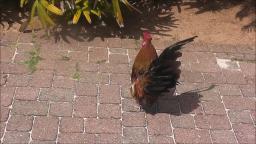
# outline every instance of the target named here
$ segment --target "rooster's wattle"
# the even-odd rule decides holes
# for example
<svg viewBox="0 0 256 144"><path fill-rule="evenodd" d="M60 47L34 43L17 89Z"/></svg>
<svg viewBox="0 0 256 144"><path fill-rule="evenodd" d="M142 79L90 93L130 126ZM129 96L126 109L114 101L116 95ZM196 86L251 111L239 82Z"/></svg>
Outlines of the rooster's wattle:
<svg viewBox="0 0 256 144"><path fill-rule="evenodd" d="M154 47L151 42L152 38L148 32L143 32L143 40L142 47L136 57L132 68L131 81L132 82L131 89L131 94L141 106L151 105L157 100L159 96L165 92L169 92L170 89L175 90L178 81L177 81L180 76L180 68L181 63L176 59L181 56L181 52L179 52L183 45L193 41L197 36L192 37L178 42L164 49L159 58Z"/></svg>

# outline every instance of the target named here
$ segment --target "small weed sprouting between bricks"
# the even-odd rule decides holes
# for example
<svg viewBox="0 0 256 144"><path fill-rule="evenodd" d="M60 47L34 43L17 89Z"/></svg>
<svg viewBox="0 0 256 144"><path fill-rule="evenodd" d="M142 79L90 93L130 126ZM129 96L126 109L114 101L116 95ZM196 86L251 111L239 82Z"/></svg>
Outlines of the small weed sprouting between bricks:
<svg viewBox="0 0 256 144"><path fill-rule="evenodd" d="M39 55L40 51L39 46L35 45L35 47L32 51L28 52L29 56L29 59L23 62L29 69L32 73L36 71L37 67L36 67L40 60L42 60L42 59Z"/></svg>
<svg viewBox="0 0 256 144"><path fill-rule="evenodd" d="M67 56L63 56L62 55L61 60L65 61L69 61L70 59L71 58Z"/></svg>
<svg viewBox="0 0 256 144"><path fill-rule="evenodd" d="M78 80L80 79L79 67L78 63L76 63L75 70L75 72L72 77L73 79Z"/></svg>
<svg viewBox="0 0 256 144"><path fill-rule="evenodd" d="M100 60L95 63L99 64L104 63L108 60L103 59L105 60Z"/></svg>

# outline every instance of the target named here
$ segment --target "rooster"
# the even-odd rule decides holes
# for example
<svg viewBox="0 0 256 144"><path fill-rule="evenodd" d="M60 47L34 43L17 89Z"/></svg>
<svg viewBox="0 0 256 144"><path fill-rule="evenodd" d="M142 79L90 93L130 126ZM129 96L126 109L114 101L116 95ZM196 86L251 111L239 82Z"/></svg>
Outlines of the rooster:
<svg viewBox="0 0 256 144"><path fill-rule="evenodd" d="M178 85L178 80L180 76L180 72L179 67L182 64L176 59L182 55L179 51L182 47L184 45L188 43L193 41L197 36L192 37L178 42L164 49L158 58L156 50L151 42L152 38L148 32L143 32L143 40L142 47L136 57L132 68L131 81L132 84L130 90L132 95L140 105L142 108L146 106L151 106L163 93L172 91L174 93L177 83Z"/></svg>

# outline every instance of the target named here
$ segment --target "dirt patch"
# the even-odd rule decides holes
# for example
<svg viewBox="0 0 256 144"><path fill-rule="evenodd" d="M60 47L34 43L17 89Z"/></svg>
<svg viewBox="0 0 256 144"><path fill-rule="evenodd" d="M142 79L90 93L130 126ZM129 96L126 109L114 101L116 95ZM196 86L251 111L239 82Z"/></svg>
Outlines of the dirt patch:
<svg viewBox="0 0 256 144"><path fill-rule="evenodd" d="M198 35L200 40L204 42L210 43L231 44L246 44L255 45L255 31L246 31L242 28L253 20L253 16L249 16L244 18L240 20L240 19L236 18L236 14L241 10L241 6L235 6L235 7L215 12L208 11L200 14L195 14L198 10L197 8L187 9L191 6L181 6L181 12L180 14L175 6L172 9L174 13L174 17L178 19L177 24L178 24L177 28L174 28L170 31L165 33L178 37L178 39L187 37L193 35ZM168 37L163 37L164 39L168 39Z"/></svg>

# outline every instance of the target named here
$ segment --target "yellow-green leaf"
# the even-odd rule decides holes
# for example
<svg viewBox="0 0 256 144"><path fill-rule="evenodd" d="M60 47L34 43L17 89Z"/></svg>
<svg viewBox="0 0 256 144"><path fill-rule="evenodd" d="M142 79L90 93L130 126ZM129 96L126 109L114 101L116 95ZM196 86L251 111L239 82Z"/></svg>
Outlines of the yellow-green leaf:
<svg viewBox="0 0 256 144"><path fill-rule="evenodd" d="M127 1L129 0L121 0L128 8L132 8L133 9L141 14L142 14L142 12L136 8L131 4Z"/></svg>
<svg viewBox="0 0 256 144"><path fill-rule="evenodd" d="M81 15L82 10L80 9L78 10L77 10L73 18L73 24L77 24L78 21Z"/></svg>
<svg viewBox="0 0 256 144"><path fill-rule="evenodd" d="M76 0L75 3L76 4L82 1L83 0Z"/></svg>
<svg viewBox="0 0 256 144"><path fill-rule="evenodd" d="M88 1L84 1L83 6L84 4L84 8L88 8L89 4Z"/></svg>
<svg viewBox="0 0 256 144"><path fill-rule="evenodd" d="M122 14L120 9L119 0L112 0L113 9L115 14L116 20L120 27L121 27L125 26L123 24L123 19Z"/></svg>
<svg viewBox="0 0 256 144"><path fill-rule="evenodd" d="M20 0L20 7L23 7L26 3L27 5L28 0Z"/></svg>
<svg viewBox="0 0 256 144"><path fill-rule="evenodd" d="M57 15L63 15L63 14L62 10L58 8L52 4L50 4L45 0L41 0L40 3L48 10L53 13Z"/></svg>
<svg viewBox="0 0 256 144"><path fill-rule="evenodd" d="M36 0L33 4L31 10L30 19L29 23L31 24L33 20L34 15L35 17L35 12L38 2L38 0ZM32 29L34 27L32 23Z"/></svg>
<svg viewBox="0 0 256 144"><path fill-rule="evenodd" d="M83 13L87 21L91 24L90 12L87 10L83 10Z"/></svg>
<svg viewBox="0 0 256 144"><path fill-rule="evenodd" d="M92 10L91 9L91 13L92 13L100 18L101 16L101 12L100 11Z"/></svg>
<svg viewBox="0 0 256 144"><path fill-rule="evenodd" d="M38 3L37 6L38 13L39 17L42 17L40 19L45 22L46 25L51 25L49 26L55 25L55 24L51 18L49 17L44 8L41 4Z"/></svg>

